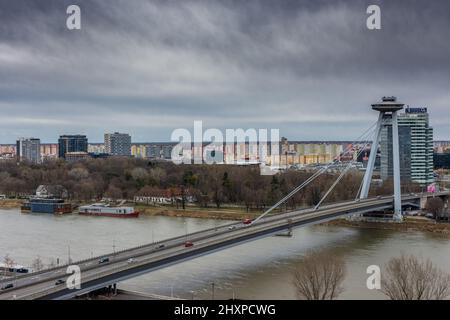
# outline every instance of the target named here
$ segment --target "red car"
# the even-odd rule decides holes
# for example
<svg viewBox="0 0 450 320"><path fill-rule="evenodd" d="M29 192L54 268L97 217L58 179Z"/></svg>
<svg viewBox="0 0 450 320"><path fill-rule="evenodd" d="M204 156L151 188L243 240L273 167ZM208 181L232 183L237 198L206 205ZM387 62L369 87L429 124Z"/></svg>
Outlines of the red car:
<svg viewBox="0 0 450 320"><path fill-rule="evenodd" d="M247 218L243 220L243 224L244 224L248 225L252 223L252 220Z"/></svg>
<svg viewBox="0 0 450 320"><path fill-rule="evenodd" d="M192 247L194 244L192 242L188 241L185 242L185 247Z"/></svg>

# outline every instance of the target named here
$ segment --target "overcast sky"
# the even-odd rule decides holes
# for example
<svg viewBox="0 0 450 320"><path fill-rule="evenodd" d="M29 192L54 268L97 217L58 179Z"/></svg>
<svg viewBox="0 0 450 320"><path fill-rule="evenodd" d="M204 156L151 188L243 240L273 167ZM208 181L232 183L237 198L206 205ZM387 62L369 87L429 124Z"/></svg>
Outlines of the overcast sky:
<svg viewBox="0 0 450 320"><path fill-rule="evenodd" d="M172 131L178 127L192 130L193 120L202 120L205 127L226 128L279 128L281 135L293 140L350 140L357 137L376 120L377 114L368 107L385 95L395 95L403 102L412 106L429 108L436 139L450 139L450 1L413 1L266 0L142 1L135 0L81 1L44 0L38 1L0 0L0 143L13 143L18 136L32 136L41 138L43 142L54 142L60 134L83 133L93 142L103 141L103 132L120 131L131 133L134 141L169 141ZM366 29L366 9L369 4L379 4L381 8L382 30ZM77 3L81 8L81 30L67 30L66 25L66 7Z"/></svg>

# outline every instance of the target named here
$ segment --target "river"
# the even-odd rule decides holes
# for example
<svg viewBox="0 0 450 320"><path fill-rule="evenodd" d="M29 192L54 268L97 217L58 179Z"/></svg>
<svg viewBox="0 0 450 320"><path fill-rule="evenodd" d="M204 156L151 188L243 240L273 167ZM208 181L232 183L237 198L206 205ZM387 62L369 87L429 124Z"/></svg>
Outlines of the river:
<svg viewBox="0 0 450 320"><path fill-rule="evenodd" d="M327 250L345 258L347 269L347 276L344 283L344 292L340 295L339 299L385 299L384 295L376 290L367 290L366 285L366 267L375 263L381 267L392 257L405 253L411 253L425 258L429 258L441 268L450 273L450 236L419 232L403 232L386 230L364 229L330 226L311 226L294 230L293 237L273 237L262 239L153 272L121 283L119 287L131 290L192 299L211 299L213 282L215 299L229 299L233 297L243 299L297 299L292 282L292 274L295 266L309 249ZM136 219L124 219L82 216L75 214L60 216L41 214L21 214L17 209L5 210L0 208L0 260L7 254L20 264L29 266L37 255L47 264L58 259L66 263L70 252L71 259L77 260L179 235L219 225L228 222L206 219L143 216Z"/></svg>

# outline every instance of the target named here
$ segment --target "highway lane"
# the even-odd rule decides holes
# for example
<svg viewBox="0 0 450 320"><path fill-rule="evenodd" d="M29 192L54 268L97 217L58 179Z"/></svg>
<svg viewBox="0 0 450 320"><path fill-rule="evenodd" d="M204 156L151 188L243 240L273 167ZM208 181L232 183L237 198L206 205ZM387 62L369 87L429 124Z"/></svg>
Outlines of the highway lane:
<svg viewBox="0 0 450 320"><path fill-rule="evenodd" d="M192 234L187 234L187 239L195 244L193 248L184 248L183 244L186 240L186 236L181 236L161 242L156 245L165 244L164 248L155 248L155 245L147 245L141 248L137 248L114 254L104 255L111 258L110 263L104 265L98 264L98 259L91 259L80 264L82 271L83 279L90 279L109 271L114 270L133 267L126 261L130 258L134 258L138 260L135 264L139 265L173 256L200 247L222 242L231 239L247 234L251 234L256 232L262 228L272 228L278 224L286 226L286 221L289 219L292 223L296 223L298 218L305 219L318 218L338 212L345 214L346 211L355 209L381 205L392 205L392 197L384 197L386 198L367 199L355 202L353 201L330 205L325 206L317 210L307 209L269 216L262 219L255 224L247 227L241 223L232 223ZM61 285L59 287L55 285L55 280L66 278L64 266L57 269L37 275L31 274L19 280L16 284L16 288L0 294L0 299L12 299L14 294L19 298L38 291L53 290L58 291ZM417 196L405 196L403 200L410 200L417 199ZM230 226L235 228L230 230ZM37 282L36 276L39 277Z"/></svg>

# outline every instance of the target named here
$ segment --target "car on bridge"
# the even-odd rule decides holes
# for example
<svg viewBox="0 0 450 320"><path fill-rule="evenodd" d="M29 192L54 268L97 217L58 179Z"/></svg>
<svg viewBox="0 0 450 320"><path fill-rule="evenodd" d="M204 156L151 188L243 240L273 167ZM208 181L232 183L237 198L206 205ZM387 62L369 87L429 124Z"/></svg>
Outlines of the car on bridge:
<svg viewBox="0 0 450 320"><path fill-rule="evenodd" d="M101 258L99 261L99 264L106 263L110 261L108 257L103 257L105 258Z"/></svg>
<svg viewBox="0 0 450 320"><path fill-rule="evenodd" d="M9 289L14 287L15 286L11 283L10 283L8 284L7 284L0 289L3 290Z"/></svg>
<svg viewBox="0 0 450 320"><path fill-rule="evenodd" d="M184 245L186 247L192 247L194 244L190 241L186 241Z"/></svg>

